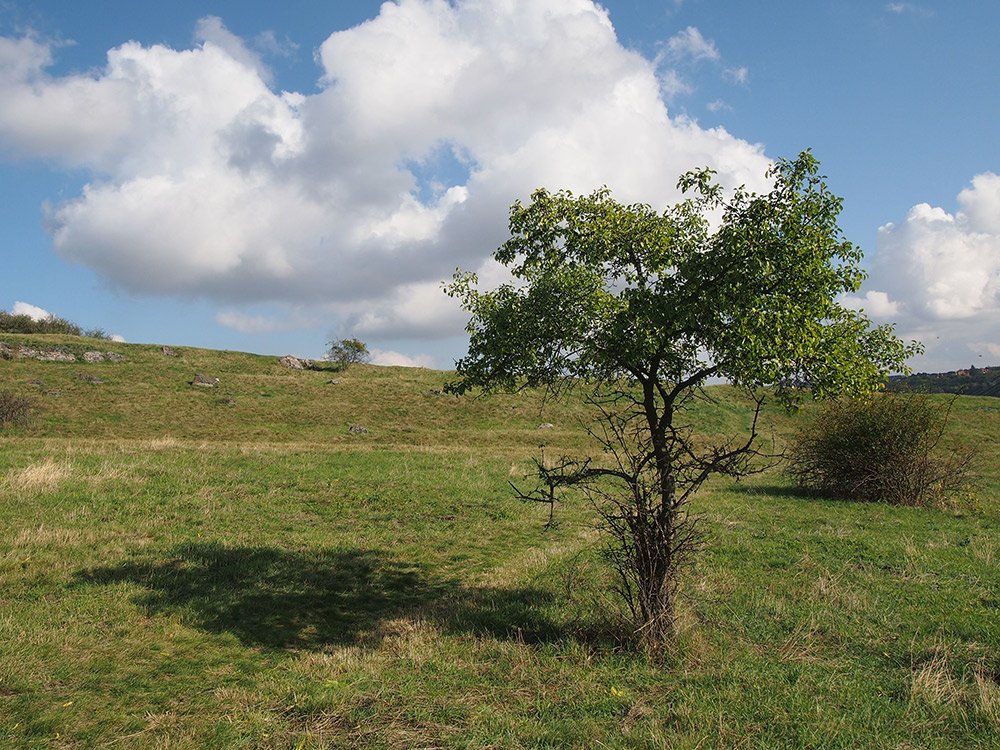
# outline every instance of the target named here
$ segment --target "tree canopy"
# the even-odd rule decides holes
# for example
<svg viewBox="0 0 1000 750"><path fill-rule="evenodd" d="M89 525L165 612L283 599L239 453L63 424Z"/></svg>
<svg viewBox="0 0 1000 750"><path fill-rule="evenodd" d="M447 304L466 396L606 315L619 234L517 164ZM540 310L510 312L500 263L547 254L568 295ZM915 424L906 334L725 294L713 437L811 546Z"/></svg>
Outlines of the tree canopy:
<svg viewBox="0 0 1000 750"><path fill-rule="evenodd" d="M779 160L769 173L774 188L762 196L740 188L727 198L708 168L683 174L678 185L689 197L662 212L644 204L622 205L604 188L588 196L537 189L528 205L514 204L509 215L511 236L495 254L496 260L509 268L515 281L492 291L478 291L474 274L457 272L448 290L471 313L469 354L458 362L458 390L478 387L489 390L564 383L567 377L588 381L651 380L682 388L718 375L742 386L776 385L780 396L789 401L799 393L788 386L808 384L816 397L876 389L890 371L902 370L917 347L899 342L890 326L873 326L863 312L844 307L839 296L856 291L865 276L860 266L862 252L843 237L837 222L843 201L829 191L813 156L805 151L795 160Z"/></svg>

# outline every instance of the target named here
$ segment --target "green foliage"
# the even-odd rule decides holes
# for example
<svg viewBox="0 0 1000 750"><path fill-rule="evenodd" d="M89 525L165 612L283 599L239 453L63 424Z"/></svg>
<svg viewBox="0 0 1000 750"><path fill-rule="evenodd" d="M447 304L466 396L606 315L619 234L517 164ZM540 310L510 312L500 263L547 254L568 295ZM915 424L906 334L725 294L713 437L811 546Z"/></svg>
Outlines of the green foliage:
<svg viewBox="0 0 1000 750"><path fill-rule="evenodd" d="M16 315L5 311L0 311L0 333L35 334L55 334L96 338L106 340L110 339L110 335L101 328L87 329L86 330L66 319L53 315L37 320L25 314Z"/></svg>
<svg viewBox="0 0 1000 750"><path fill-rule="evenodd" d="M111 340L111 335L101 328L95 328L93 329L85 329L80 335L86 337L104 340Z"/></svg>
<svg viewBox="0 0 1000 750"><path fill-rule="evenodd" d="M52 315L40 320L36 320L27 315L21 314L17 315L0 310L0 332L9 333L34 334L59 334L77 336L83 335L82 329L77 325L65 319Z"/></svg>
<svg viewBox="0 0 1000 750"><path fill-rule="evenodd" d="M511 237L494 255L518 280L492 291L478 291L474 274L457 272L448 290L471 313L469 354L457 363L460 377L454 388L514 389L522 385L550 385L574 378L604 383L649 378L672 386L698 383L714 375L748 387L777 384L782 398L792 403L800 393L789 385L808 384L816 396L875 390L890 371L905 369L905 360L920 348L895 339L890 326L873 327L863 314L838 304L840 294L856 291L864 277L860 250L844 239L837 223L842 200L830 193L818 170L818 162L806 151L793 161L780 160L769 173L775 187L761 196L740 188L727 200L708 169L684 174L678 185L692 196L661 213L645 204L621 205L604 188L587 197L538 189L529 205L514 204L510 217ZM714 230L709 218L721 213L721 222Z"/></svg>
<svg viewBox="0 0 1000 750"><path fill-rule="evenodd" d="M825 404L814 421L799 431L791 446L788 472L801 487L830 496L854 500L884 502L897 505L942 505L951 497L970 489L972 482L970 474L973 452L965 446L939 450L940 440L945 431L949 409L922 396L884 394L862 399L846 399Z"/></svg>
<svg viewBox="0 0 1000 750"><path fill-rule="evenodd" d="M325 358L337 365L339 370L347 370L351 365L368 362L371 356L365 343L355 338L346 338L329 342L330 347Z"/></svg>
<svg viewBox="0 0 1000 750"><path fill-rule="evenodd" d="M4 389L0 394L0 428L8 426L26 426L30 421L35 404L32 399Z"/></svg>

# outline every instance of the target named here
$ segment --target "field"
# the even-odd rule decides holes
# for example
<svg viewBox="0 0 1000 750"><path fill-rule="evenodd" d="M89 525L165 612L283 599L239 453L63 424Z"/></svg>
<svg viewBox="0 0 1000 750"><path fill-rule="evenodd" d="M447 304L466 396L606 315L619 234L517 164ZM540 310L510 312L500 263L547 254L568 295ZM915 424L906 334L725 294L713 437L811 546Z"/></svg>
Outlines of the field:
<svg viewBox="0 0 1000 750"><path fill-rule="evenodd" d="M684 582L680 641L665 661L653 661L623 645L590 508L580 501L556 507L556 525L546 528L547 508L518 502L506 484L526 472L541 443L548 454L587 450L582 402L546 402L535 394L482 398L441 395L445 372L359 366L342 373L282 368L273 357L175 347L173 357L156 348L60 336L3 336L8 343L119 351L124 363L0 361L0 387L33 397L42 407L32 426L0 430L0 748L21 748L997 748L1000 734L1000 401L963 396L954 404L950 437L979 445L980 494L949 509L925 510L803 498L776 472L741 483L715 482L696 499L709 542ZM698 417L705 432L726 432L746 419L737 395L720 386ZM779 442L800 418L769 414ZM189 385L195 372L220 378L214 389Z"/></svg>

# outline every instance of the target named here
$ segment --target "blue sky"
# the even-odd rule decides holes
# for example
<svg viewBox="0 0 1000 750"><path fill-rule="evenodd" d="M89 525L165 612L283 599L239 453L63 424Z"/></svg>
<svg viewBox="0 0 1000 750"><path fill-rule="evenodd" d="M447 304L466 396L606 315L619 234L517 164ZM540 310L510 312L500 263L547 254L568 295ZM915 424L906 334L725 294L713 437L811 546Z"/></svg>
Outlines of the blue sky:
<svg viewBox="0 0 1000 750"><path fill-rule="evenodd" d="M502 278L488 257L504 237L507 206L540 185L585 191L607 183L620 198L666 206L676 198L676 176L692 166L713 166L726 184L761 187L767 161L811 147L845 204L841 224L848 238L865 249L870 278L852 303L928 346L918 371L1000 363L1000 46L1000 2L784 2L525 0L314 3L231 2L87 3L4 0L0 13L0 309L45 310L131 340L318 357L331 335L362 337L382 362L447 367L464 352L464 316L439 290L456 266L478 271L485 282Z"/></svg>

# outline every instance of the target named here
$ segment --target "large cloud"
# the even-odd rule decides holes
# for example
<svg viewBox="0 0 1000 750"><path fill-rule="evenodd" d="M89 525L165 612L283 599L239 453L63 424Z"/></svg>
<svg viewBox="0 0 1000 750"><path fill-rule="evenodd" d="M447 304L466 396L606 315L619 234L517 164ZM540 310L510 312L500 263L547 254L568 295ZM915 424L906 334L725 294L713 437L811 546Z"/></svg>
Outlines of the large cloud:
<svg viewBox="0 0 1000 750"><path fill-rule="evenodd" d="M328 306L356 329L389 336L455 334L461 330L456 314L436 288L456 267L479 268L503 238L508 205L540 185L586 191L606 183L623 199L665 204L676 199L675 177L693 166L712 165L725 183L761 187L767 162L760 149L725 132L667 115L654 62L620 46L606 12L589 0L475 1L401 0L384 4L376 19L330 36L318 51L320 89L309 95L274 91L262 62L214 16L198 22L196 48L179 50L130 42L108 52L106 66L96 74L49 75L54 50L32 38L0 39L0 144L9 153L88 169L94 177L79 197L52 208L47 220L57 251L132 292L206 297L231 305L271 302Z"/></svg>
<svg viewBox="0 0 1000 750"><path fill-rule="evenodd" d="M899 320L901 332L922 339L927 347L927 356L917 364L927 369L939 369L979 359L980 355L994 363L1000 355L1000 175L985 173L975 177L970 186L958 195L958 210L954 213L924 203L913 206L902 224L887 224L879 229L877 248L865 300L854 300L874 315Z"/></svg>

